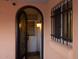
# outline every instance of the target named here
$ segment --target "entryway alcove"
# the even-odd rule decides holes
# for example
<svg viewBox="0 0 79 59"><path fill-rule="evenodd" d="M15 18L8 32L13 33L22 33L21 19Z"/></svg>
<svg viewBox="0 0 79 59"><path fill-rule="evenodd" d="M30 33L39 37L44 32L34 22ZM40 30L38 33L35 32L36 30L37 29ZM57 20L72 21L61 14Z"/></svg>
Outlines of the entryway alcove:
<svg viewBox="0 0 79 59"><path fill-rule="evenodd" d="M41 11L37 8L33 6L25 6L21 8L17 11L16 18L16 59L43 59L43 27L44 29L43 24L43 15Z"/></svg>

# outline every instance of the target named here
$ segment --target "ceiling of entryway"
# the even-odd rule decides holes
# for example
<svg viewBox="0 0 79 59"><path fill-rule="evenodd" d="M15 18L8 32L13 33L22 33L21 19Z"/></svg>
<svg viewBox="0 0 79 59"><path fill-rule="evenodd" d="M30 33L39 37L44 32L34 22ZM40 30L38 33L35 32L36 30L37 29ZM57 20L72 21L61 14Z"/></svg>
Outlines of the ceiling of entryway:
<svg viewBox="0 0 79 59"><path fill-rule="evenodd" d="M18 2L16 1L28 2L45 2L45 3L49 1L47 0L4 0L7 1L13 1Z"/></svg>

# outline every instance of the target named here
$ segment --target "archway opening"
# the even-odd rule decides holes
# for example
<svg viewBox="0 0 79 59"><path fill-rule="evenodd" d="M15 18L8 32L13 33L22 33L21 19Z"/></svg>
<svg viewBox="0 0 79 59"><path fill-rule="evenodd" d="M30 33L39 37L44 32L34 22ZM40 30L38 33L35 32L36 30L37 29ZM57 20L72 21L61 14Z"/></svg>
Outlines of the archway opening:
<svg viewBox="0 0 79 59"><path fill-rule="evenodd" d="M21 8L17 11L16 18L16 59L43 59L43 27L44 29L43 24L43 15L41 11L37 8L33 6L25 6Z"/></svg>

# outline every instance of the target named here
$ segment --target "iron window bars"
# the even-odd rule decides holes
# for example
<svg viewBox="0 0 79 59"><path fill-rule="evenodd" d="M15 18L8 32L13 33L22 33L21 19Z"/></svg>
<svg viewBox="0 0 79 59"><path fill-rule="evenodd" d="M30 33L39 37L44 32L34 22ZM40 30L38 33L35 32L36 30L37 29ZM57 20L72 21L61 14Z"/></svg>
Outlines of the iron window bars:
<svg viewBox="0 0 79 59"><path fill-rule="evenodd" d="M72 43L73 40L72 35L73 34L72 29L72 0L65 0L63 1L58 4L53 8L52 7L51 14L51 35L52 39L56 40L58 42L68 45L71 43Z"/></svg>

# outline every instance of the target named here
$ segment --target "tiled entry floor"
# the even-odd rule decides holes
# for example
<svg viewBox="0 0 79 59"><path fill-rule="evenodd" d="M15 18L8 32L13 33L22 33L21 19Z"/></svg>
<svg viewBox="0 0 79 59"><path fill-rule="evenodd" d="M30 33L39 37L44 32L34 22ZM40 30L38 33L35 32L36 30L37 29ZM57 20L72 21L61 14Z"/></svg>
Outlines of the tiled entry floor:
<svg viewBox="0 0 79 59"><path fill-rule="evenodd" d="M40 56L38 55L31 55L26 58L28 59L40 59ZM26 57L22 58L25 59L25 58Z"/></svg>

